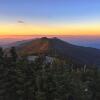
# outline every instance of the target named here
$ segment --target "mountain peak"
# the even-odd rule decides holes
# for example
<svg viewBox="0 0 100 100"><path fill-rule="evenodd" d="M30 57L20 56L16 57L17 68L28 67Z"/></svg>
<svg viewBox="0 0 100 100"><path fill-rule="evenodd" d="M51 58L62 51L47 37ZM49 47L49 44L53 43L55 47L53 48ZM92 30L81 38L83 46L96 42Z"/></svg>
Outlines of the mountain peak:
<svg viewBox="0 0 100 100"><path fill-rule="evenodd" d="M26 42L22 45L19 45L17 51L18 49L19 54L22 55L27 55L42 54L53 55L57 55L61 57L64 57L66 59L71 59L76 62L84 64L99 64L100 66L100 51L99 49L89 48L84 47L80 46L77 46L64 41L59 39L60 38L54 37L50 38L46 37L41 37L43 38L39 38L28 42Z"/></svg>
<svg viewBox="0 0 100 100"><path fill-rule="evenodd" d="M43 37L39 39L46 40L61 40L56 37L49 38L47 37Z"/></svg>
<svg viewBox="0 0 100 100"><path fill-rule="evenodd" d="M50 39L46 37L42 37L42 38L39 39L47 40Z"/></svg>

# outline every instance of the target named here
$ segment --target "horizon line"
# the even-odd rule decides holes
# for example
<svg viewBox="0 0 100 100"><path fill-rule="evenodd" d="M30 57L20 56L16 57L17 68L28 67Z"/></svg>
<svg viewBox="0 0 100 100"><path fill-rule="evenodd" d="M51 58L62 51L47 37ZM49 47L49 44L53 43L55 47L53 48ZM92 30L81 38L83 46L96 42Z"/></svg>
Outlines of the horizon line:
<svg viewBox="0 0 100 100"><path fill-rule="evenodd" d="M6 36L6 37L15 36L100 36L100 35L92 34L91 35L89 34L85 35L87 34L83 35L85 34L77 35L79 34L75 35L0 35L0 37L3 36L1 37Z"/></svg>

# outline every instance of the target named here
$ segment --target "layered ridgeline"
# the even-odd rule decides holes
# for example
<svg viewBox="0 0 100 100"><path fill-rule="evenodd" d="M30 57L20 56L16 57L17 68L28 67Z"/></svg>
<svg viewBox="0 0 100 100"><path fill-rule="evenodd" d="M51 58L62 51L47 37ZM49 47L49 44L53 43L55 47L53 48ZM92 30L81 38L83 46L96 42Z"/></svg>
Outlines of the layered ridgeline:
<svg viewBox="0 0 100 100"><path fill-rule="evenodd" d="M98 49L87 47L77 46L61 40L55 37L54 38L50 38L42 37L43 38L39 38L31 40L22 41L18 42L13 45L14 46L16 47L19 54L19 55L24 56L35 55L39 55L43 54L44 55L48 55L50 56L63 58L67 60L67 59L71 59L74 62L81 64L94 64L99 65L100 63L100 50Z"/></svg>

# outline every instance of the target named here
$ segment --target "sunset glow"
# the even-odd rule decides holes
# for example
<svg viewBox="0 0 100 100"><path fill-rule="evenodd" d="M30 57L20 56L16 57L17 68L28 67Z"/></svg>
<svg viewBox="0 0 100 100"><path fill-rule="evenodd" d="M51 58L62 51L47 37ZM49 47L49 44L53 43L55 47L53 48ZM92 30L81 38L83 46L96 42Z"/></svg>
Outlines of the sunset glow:
<svg viewBox="0 0 100 100"><path fill-rule="evenodd" d="M97 1L92 1L86 0L82 1L76 0L58 0L60 1L54 0L43 0L43 2L41 2L38 0L14 0L16 1L10 0L3 0L5 1L0 1L0 37L6 35L4 36L21 35L100 35L100 12L99 14L100 8L100 2L96 0Z"/></svg>
<svg viewBox="0 0 100 100"><path fill-rule="evenodd" d="M42 24L40 25L28 24L24 25L26 24L4 24L0 25L0 30L1 28L0 33L0 35L100 35L100 26L97 22L97 25L96 23L94 24L72 24L68 25L70 24L62 25L45 25L47 24L43 25Z"/></svg>

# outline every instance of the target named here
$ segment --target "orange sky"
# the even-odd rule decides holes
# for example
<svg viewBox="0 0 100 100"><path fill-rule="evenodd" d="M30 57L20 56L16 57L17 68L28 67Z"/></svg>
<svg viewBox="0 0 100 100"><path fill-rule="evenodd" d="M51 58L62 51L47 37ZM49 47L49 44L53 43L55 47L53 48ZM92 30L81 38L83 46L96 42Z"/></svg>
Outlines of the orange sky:
<svg viewBox="0 0 100 100"><path fill-rule="evenodd" d="M67 24L61 24L61 23L57 25L55 24L46 24L48 23L43 24L45 23L41 24L43 23L39 24L23 23L19 24L21 23L2 23L0 26L0 36L9 35L100 35L100 24L98 23L83 23Z"/></svg>
<svg viewBox="0 0 100 100"><path fill-rule="evenodd" d="M88 1L90 0L42 0L44 1L40 0L0 0L0 37L7 36L13 37L11 36L14 35L40 35L56 35L54 36L61 35L100 35L100 0L91 0L91 2Z"/></svg>

